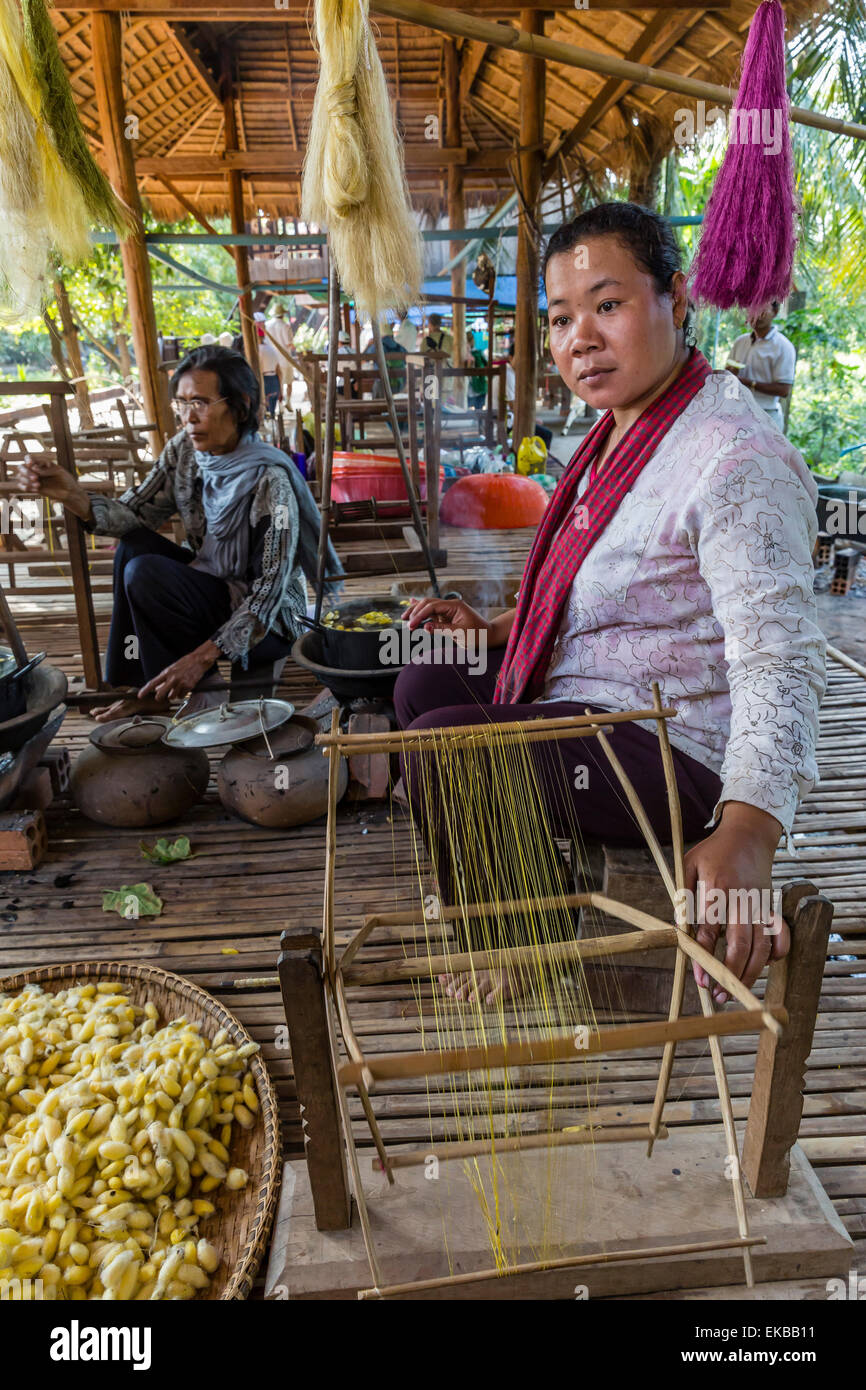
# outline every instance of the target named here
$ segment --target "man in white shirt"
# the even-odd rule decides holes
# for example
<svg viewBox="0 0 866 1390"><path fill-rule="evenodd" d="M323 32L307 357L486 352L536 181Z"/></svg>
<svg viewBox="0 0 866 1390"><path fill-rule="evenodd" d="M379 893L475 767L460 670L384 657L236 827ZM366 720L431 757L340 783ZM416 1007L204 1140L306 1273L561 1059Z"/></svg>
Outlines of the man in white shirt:
<svg viewBox="0 0 866 1390"><path fill-rule="evenodd" d="M282 376L281 363L284 361L265 334L265 325L260 322L257 326L259 333L258 351L262 375L267 413L274 415L282 394Z"/></svg>
<svg viewBox="0 0 866 1390"><path fill-rule="evenodd" d="M405 349L406 353L413 353L417 350L418 330L407 315L392 326L392 334L396 342Z"/></svg>
<svg viewBox="0 0 866 1390"><path fill-rule="evenodd" d="M772 324L779 307L778 301L773 301L749 316L750 332L740 335L733 343L727 367L735 372L740 382L751 390L756 402L783 433L784 419L781 400L789 395L794 381L796 361L796 351L793 344Z"/></svg>
<svg viewBox="0 0 866 1390"><path fill-rule="evenodd" d="M265 322L265 326L267 333L272 340L285 350L292 351L293 337L291 328L285 319L285 311L281 301L272 301L270 312Z"/></svg>

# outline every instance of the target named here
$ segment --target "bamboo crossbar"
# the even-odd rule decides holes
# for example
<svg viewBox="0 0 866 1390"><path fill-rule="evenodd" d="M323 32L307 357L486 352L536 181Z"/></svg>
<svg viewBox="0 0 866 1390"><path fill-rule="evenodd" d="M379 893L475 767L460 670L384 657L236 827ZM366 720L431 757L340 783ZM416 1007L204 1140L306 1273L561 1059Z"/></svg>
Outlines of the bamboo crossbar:
<svg viewBox="0 0 866 1390"><path fill-rule="evenodd" d="M520 1042L449 1049L436 1052L366 1056L363 1061L344 1064L338 1069L337 1080L341 1087L353 1086L366 1076L378 1081L542 1064L610 1052L654 1047L667 1042L764 1031L767 1012L783 1025L788 1020L787 1011L780 1005L767 1010L753 1009L701 1017L682 1018L675 1022L659 1021L611 1027L581 1035L571 1034Z"/></svg>
<svg viewBox="0 0 866 1390"><path fill-rule="evenodd" d="M500 948L484 951L411 957L344 968L340 972L346 985L367 985L419 978L444 972L450 973L477 970L498 969L508 966L533 965L538 959L550 964L676 947L678 936L676 928L671 926L655 930L558 942L552 941L528 946Z"/></svg>
<svg viewBox="0 0 866 1390"><path fill-rule="evenodd" d="M546 742L593 737L600 731L612 732L612 725L600 725L594 728L564 728L551 731L541 728L524 732L502 734L497 738L496 747L500 748L539 742ZM331 746L347 756L354 754L368 755L381 753L390 755L406 753L436 752L440 746L434 741L428 741L415 747L406 748L391 735L382 734L377 736L378 742L367 744L359 749L343 742ZM488 743L483 732L488 726L466 726L471 731L460 742L466 749L487 747ZM324 747L322 756L328 756L331 747Z"/></svg>
<svg viewBox="0 0 866 1390"><path fill-rule="evenodd" d="M479 724L417 729L384 733L345 733L341 731L317 734L315 744L325 749L335 746L344 751L359 753L379 749L379 745L393 747L394 752L404 752L440 741L457 742L475 742L481 735L534 734L552 737L555 731L564 730L577 736L580 729L594 735L600 726L657 718L656 710L646 710L605 712L601 714L566 716L547 719L542 716L528 720L491 722ZM661 710L662 717L676 717L677 711L673 707Z"/></svg>
<svg viewBox="0 0 866 1390"><path fill-rule="evenodd" d="M644 1259L651 1259L729 1249L749 1249L754 1246L767 1244L767 1237L731 1237L725 1239L607 1252L529 1263L503 1268L489 1268L484 1270L395 1285L377 1287L358 1291L358 1300L365 1300L392 1297L525 1274L543 1273L550 1270L563 1269Z"/></svg>
<svg viewBox="0 0 866 1390"><path fill-rule="evenodd" d="M533 900L525 899L509 899L495 904L487 902L439 906L438 921L471 920L484 915L516 913L530 909L538 912L589 905L590 893L586 893L541 897ZM372 914L365 918L362 930L367 931L381 927L413 927L431 925L429 920L419 915L416 907ZM654 927L667 925L658 920L652 918Z"/></svg>
<svg viewBox="0 0 866 1390"><path fill-rule="evenodd" d="M601 1143L647 1141L650 1134L648 1125L601 1126L574 1131L564 1130L435 1144L415 1150L389 1154L387 1160L391 1169L423 1166L431 1156L441 1161L491 1154ZM666 1126L660 1126L657 1138L668 1138ZM373 1159L374 1170L382 1171L381 1159Z"/></svg>
<svg viewBox="0 0 866 1390"><path fill-rule="evenodd" d="M720 985L748 1010L763 1009L762 1003L725 964L709 952L681 928L674 928L676 947L699 964ZM655 931L661 924L659 920L637 909L609 898L602 894L593 892L587 895L592 905L644 931ZM778 1037L782 1031L766 1009L765 1026Z"/></svg>

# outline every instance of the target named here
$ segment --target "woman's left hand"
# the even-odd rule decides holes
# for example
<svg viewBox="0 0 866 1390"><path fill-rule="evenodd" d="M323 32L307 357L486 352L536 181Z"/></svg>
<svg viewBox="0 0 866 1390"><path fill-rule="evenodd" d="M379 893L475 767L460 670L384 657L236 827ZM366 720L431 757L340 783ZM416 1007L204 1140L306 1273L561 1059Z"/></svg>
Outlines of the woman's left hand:
<svg viewBox="0 0 866 1390"><path fill-rule="evenodd" d="M782 827L773 816L748 803L732 801L724 803L720 825L704 840L695 845L685 857L686 886L696 910L696 941L713 955L720 930L726 921L725 965L750 988L770 959L782 959L790 948L790 933L781 915L763 911L764 904L772 904L772 866ZM700 966L693 965L697 985L711 988L717 1005L726 1003L730 995L720 986L714 984ZM715 921L700 920L702 904L697 884L702 883L707 912ZM724 894L724 908L713 910L713 888Z"/></svg>
<svg viewBox="0 0 866 1390"><path fill-rule="evenodd" d="M138 691L139 698L154 697L161 700L184 697L192 691L218 658L221 650L211 641L207 641L190 653L180 658L162 671Z"/></svg>

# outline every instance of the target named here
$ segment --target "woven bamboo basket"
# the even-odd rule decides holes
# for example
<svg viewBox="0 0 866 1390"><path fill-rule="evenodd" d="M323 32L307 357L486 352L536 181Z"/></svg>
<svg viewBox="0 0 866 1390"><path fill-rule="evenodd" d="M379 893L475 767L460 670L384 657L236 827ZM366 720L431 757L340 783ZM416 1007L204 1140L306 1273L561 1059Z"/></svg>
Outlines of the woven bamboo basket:
<svg viewBox="0 0 866 1390"><path fill-rule="evenodd" d="M276 1207L281 1173L279 1122L275 1091L260 1054L253 1054L248 1061L260 1104L256 1124L246 1131L236 1127L232 1137L231 1164L246 1170L250 1180L245 1188L234 1192L221 1187L208 1194L217 1211L201 1221L199 1231L220 1249L221 1263L208 1288L195 1296L207 1300L242 1300L248 1296L267 1244ZM239 1047L253 1040L237 1018L210 995L189 980L156 967L128 963L96 962L42 967L0 978L0 993L13 993L33 983L53 993L76 984L103 979L122 982L132 1002L140 1006L150 999L160 1012L160 1026L182 1015L201 1024L202 1034L211 1038L222 1028Z"/></svg>

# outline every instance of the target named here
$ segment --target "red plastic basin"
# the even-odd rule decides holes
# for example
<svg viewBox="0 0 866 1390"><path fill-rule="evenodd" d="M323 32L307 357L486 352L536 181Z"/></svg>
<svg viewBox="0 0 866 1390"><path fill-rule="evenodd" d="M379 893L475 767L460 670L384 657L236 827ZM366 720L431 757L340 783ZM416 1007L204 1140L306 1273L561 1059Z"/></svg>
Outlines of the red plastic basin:
<svg viewBox="0 0 866 1390"><path fill-rule="evenodd" d="M442 523L459 527L479 529L517 529L537 526L543 517L548 501L544 488L531 478L516 474L505 473L501 474L474 474L460 479L448 490L441 503L440 514Z"/></svg>
<svg viewBox="0 0 866 1390"><path fill-rule="evenodd" d="M399 462L394 456L381 456L335 451L332 475L332 497L335 502L350 502L374 498L380 501L409 501ZM419 462L421 477L421 497L426 499L426 481L423 458ZM441 490L444 480L444 470L440 468L439 485Z"/></svg>

